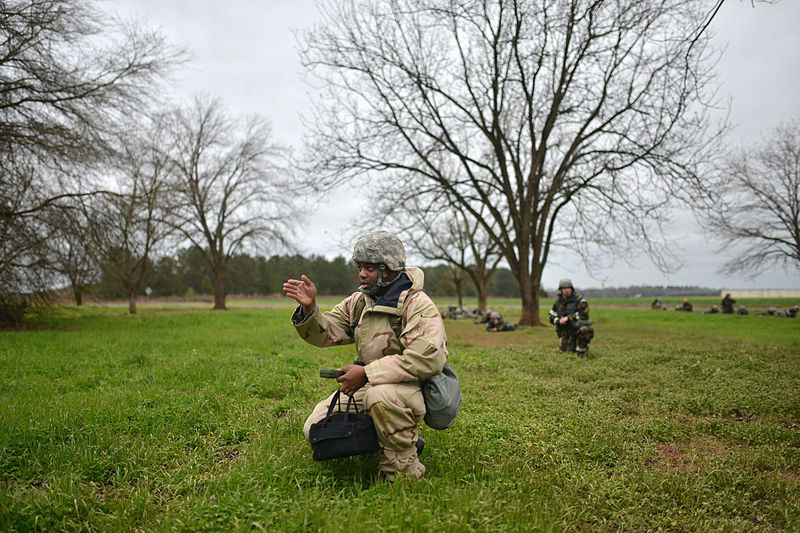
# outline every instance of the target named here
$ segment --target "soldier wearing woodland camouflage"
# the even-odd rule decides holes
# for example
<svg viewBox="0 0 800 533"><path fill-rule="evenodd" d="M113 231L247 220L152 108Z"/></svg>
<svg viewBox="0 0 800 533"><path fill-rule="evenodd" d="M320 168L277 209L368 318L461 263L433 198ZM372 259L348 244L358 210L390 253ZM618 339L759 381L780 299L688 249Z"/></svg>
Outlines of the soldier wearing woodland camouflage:
<svg viewBox="0 0 800 533"><path fill-rule="evenodd" d="M485 329L490 332L514 331L516 328L516 324L504 321L502 315L498 312L491 312L490 319Z"/></svg>
<svg viewBox="0 0 800 533"><path fill-rule="evenodd" d="M588 346L594 334L589 315L589 307L587 301L575 292L571 279L562 279L559 283L559 295L549 314L549 321L556 326L556 331L560 341L559 347L561 351L573 351L580 357L586 357L588 350Z"/></svg>
<svg viewBox="0 0 800 533"><path fill-rule="evenodd" d="M402 242L389 232L378 231L365 234L355 242L353 260L359 268L359 289L327 312L321 312L316 303L316 287L304 274L300 280L289 279L283 286L284 292L300 304L292 316L292 322L303 339L310 344L321 347L355 343L356 359L354 364L340 367L346 373L337 379L340 383L339 391L353 397L360 411L364 410L372 416L380 445L379 472L391 481L398 473L418 478L424 476L425 468L418 458L425 443L419 436L419 425L426 412L420 381L441 372L448 355L443 321L434 303L423 291L423 272L417 268L405 266L406 255ZM308 440L310 425L324 419L334 394L318 404L306 421L303 430Z"/></svg>
<svg viewBox="0 0 800 533"><path fill-rule="evenodd" d="M721 312L725 314L734 314L734 303L736 303L736 300L732 298L729 293L724 296L721 302Z"/></svg>

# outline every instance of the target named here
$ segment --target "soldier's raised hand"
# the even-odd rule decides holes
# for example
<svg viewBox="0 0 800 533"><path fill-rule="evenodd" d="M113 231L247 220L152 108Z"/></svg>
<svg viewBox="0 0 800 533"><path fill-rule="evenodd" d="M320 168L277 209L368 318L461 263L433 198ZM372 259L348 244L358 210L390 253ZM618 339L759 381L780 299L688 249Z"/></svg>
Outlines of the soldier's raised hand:
<svg viewBox="0 0 800 533"><path fill-rule="evenodd" d="M313 311L316 306L316 300L317 290L313 282L307 276L302 275L300 280L290 279L283 284L283 290L286 295L299 303L303 308L304 314L306 315Z"/></svg>

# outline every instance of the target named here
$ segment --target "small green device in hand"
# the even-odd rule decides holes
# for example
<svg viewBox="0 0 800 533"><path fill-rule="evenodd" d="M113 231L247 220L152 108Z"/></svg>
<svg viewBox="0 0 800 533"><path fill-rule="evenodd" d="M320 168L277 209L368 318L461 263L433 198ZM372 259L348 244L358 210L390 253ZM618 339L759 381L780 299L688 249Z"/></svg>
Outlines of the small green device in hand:
<svg viewBox="0 0 800 533"><path fill-rule="evenodd" d="M337 378L345 374L345 371L342 371L334 369L320 369L320 377L327 378Z"/></svg>

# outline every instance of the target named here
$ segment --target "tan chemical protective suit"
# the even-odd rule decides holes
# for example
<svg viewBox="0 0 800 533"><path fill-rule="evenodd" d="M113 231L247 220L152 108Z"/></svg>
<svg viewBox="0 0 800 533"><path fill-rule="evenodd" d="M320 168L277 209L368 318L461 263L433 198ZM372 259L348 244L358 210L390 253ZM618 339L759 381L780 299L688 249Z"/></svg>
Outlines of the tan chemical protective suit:
<svg viewBox="0 0 800 533"><path fill-rule="evenodd" d="M310 344L322 347L355 343L357 355L356 361L364 364L368 383L353 395L359 410L365 410L373 417L381 450L379 470L391 477L398 472L420 477L425 473L425 467L418 459L415 444L418 438L419 425L426 412L419 381L441 372L447 357L446 338L443 321L434 303L422 290L424 278L422 270L408 266L397 282L403 290L398 294L390 288L377 302L360 292L355 292L327 312L320 312L318 308L304 318L300 306L295 312L292 321L301 337ZM303 430L307 440L310 426L325 417L333 395L318 404L306 421ZM402 331L399 340L392 329L390 318L401 316ZM360 320L355 320L356 305L360 298L366 298Z"/></svg>

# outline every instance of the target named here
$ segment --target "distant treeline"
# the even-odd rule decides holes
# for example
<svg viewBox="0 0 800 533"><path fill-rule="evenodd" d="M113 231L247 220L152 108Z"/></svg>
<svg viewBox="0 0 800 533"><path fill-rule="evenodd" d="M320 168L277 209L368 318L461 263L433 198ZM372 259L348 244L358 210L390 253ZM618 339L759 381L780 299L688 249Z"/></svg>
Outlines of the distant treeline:
<svg viewBox="0 0 800 533"><path fill-rule="evenodd" d="M263 296L282 294L282 283L289 278L296 278L304 273L316 284L319 295L347 295L357 289L357 270L350 260L340 256L330 260L320 256L304 257L300 255L275 255L269 258L241 254L232 258L226 268L224 280L227 294ZM213 294L212 274L202 251L196 248L186 248L178 251L175 256L166 256L149 265L145 279L141 286L141 297L148 286L151 290L151 297L193 297L199 295ZM449 269L444 265L422 267L425 274L425 290L430 295L443 297L456 296L456 288ZM488 294L493 297L512 298L519 297L518 284L509 269L503 268L496 271L488 283ZM98 283L89 290L100 299L126 299L125 289L109 272L103 272ZM464 288L464 297L474 297L476 293L472 283L467 281Z"/></svg>

